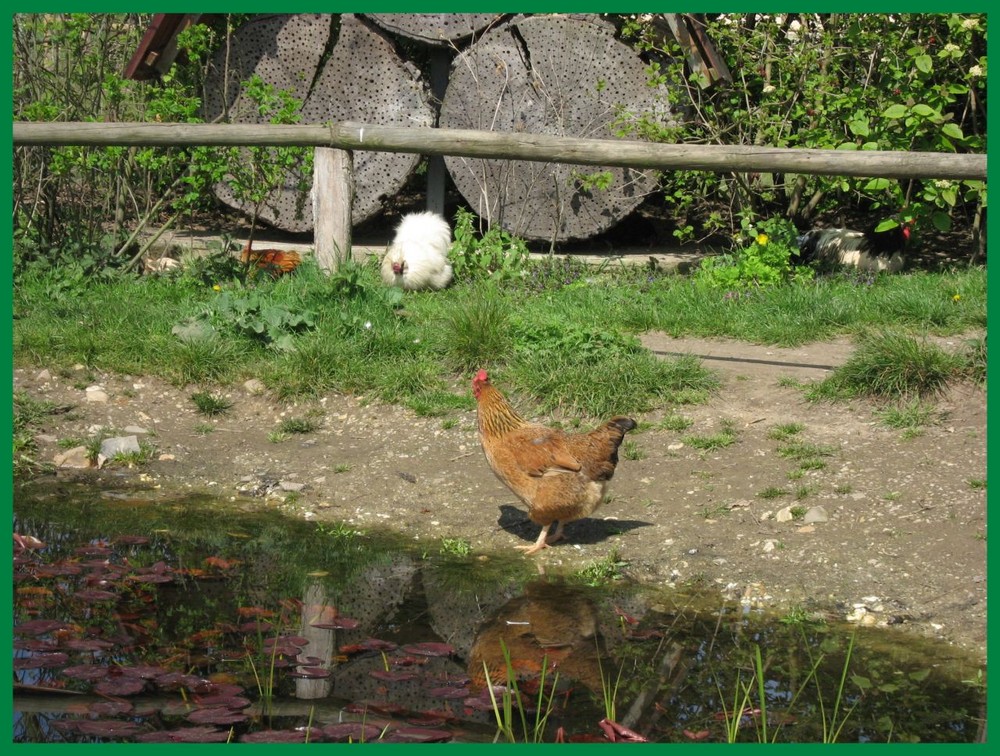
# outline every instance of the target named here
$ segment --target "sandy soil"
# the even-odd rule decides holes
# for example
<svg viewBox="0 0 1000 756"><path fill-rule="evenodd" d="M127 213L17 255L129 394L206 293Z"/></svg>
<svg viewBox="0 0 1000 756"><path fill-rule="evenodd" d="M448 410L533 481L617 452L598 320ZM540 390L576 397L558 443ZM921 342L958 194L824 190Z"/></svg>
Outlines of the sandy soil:
<svg viewBox="0 0 1000 756"><path fill-rule="evenodd" d="M622 459L610 490L612 498L590 518L567 526L567 539L531 558L550 568L577 568L617 550L633 578L669 586L697 579L715 582L721 591L755 605L821 609L865 623L894 624L986 653L986 492L975 483L986 479L986 401L983 389L960 384L936 400L935 422L912 439L881 424L870 404L810 404L784 379L819 380L851 353L846 340L787 349L646 334L643 342L660 355L694 353L722 376L722 389L708 404L677 409L694 423L685 431L648 430L634 435L641 459ZM453 428L398 407L367 403L364 398L332 395L305 404L283 404L241 385L225 391L234 406L217 420L199 414L190 399L193 388L180 389L150 377L68 374L33 369L15 369L15 388L74 409L52 417L39 434L40 458L48 462L63 451L58 440L93 436L98 425L133 432L156 446L156 459L125 474L168 490L184 487L252 497L263 507L282 506L295 516L396 529L420 539L465 538L476 552L505 550L534 541L538 532L515 497L493 477L478 446L474 412L458 413ZM808 471L799 481L787 477L799 464L778 454L780 443L767 434L775 425L801 422L800 440L835 448L824 469ZM276 443L269 436L284 417L304 417L309 410L322 414L321 429ZM684 436L714 433L727 422L737 430L737 443L707 454L684 443ZM121 466L97 470L60 469L58 475L122 476ZM108 401L89 401L86 384L102 386ZM787 491L773 499L758 496L769 487ZM783 520L791 507L801 507L806 515ZM658 421L662 412L636 419Z"/></svg>

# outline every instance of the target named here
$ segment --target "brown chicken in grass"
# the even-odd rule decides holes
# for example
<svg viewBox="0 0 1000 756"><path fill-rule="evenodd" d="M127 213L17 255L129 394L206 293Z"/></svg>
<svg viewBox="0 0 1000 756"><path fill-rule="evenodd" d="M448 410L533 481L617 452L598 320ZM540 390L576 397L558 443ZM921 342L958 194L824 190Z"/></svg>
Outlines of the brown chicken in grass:
<svg viewBox="0 0 1000 756"><path fill-rule="evenodd" d="M480 370L473 379L473 393L477 401L479 437L487 460L497 477L528 506L529 519L543 527L534 545L522 548L529 554L536 553L563 537L564 524L590 515L600 504L618 462L618 451L625 433L636 427L635 420L621 416L615 417L591 432L568 434L563 431L525 421L490 382L486 370ZM548 534L552 524L558 522L554 534Z"/></svg>
<svg viewBox="0 0 1000 756"><path fill-rule="evenodd" d="M246 265L254 264L262 270L270 273L276 278L282 274L289 273L300 264L301 258L298 253L288 250L269 249L261 250L251 249L252 240L248 240L246 247L242 250L241 261Z"/></svg>

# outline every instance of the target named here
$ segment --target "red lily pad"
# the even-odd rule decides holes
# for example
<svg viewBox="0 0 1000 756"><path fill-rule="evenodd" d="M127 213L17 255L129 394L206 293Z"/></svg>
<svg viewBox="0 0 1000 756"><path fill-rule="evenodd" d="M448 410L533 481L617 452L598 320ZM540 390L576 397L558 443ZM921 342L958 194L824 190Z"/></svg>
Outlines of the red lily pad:
<svg viewBox="0 0 1000 756"><path fill-rule="evenodd" d="M117 676L98 683L94 686L94 691L102 695L115 696L124 696L133 695L142 692L145 688L145 683L139 679L122 676Z"/></svg>
<svg viewBox="0 0 1000 756"><path fill-rule="evenodd" d="M94 703L89 706L87 710L91 714L99 716L116 716L132 712L134 707L129 701L103 701Z"/></svg>
<svg viewBox="0 0 1000 756"><path fill-rule="evenodd" d="M53 620L41 619L36 619L25 622L15 626L14 631L16 634L37 636L52 632L56 630L61 630L70 627L67 623Z"/></svg>
<svg viewBox="0 0 1000 756"><path fill-rule="evenodd" d="M39 669L46 669L63 666L68 660L68 655L61 652L38 652L25 657L16 658L12 661L14 670Z"/></svg>
<svg viewBox="0 0 1000 756"><path fill-rule="evenodd" d="M85 590L72 594L77 598L88 603L95 602L113 600L118 598L118 594L113 592L95 589Z"/></svg>
<svg viewBox="0 0 1000 756"><path fill-rule="evenodd" d="M427 691L428 695L435 698L450 700L465 698L469 693L468 687L440 686Z"/></svg>
<svg viewBox="0 0 1000 756"><path fill-rule="evenodd" d="M229 730L222 730L207 726L188 727L171 730L162 730L142 734L134 738L135 742L148 743L223 743L229 741L230 735Z"/></svg>
<svg viewBox="0 0 1000 756"><path fill-rule="evenodd" d="M89 652L105 650L113 647L114 643L98 639L71 639L62 644L67 650L80 651L85 651Z"/></svg>
<svg viewBox="0 0 1000 756"><path fill-rule="evenodd" d="M368 673L377 679L389 682L403 682L418 679L419 675L413 672L390 670L373 670Z"/></svg>
<svg viewBox="0 0 1000 756"><path fill-rule="evenodd" d="M436 642L419 643L406 645L401 649L408 654L415 654L424 656L439 657L449 656L455 654L455 649L451 644Z"/></svg>
<svg viewBox="0 0 1000 756"><path fill-rule="evenodd" d="M432 742L446 742L452 739L452 733L447 731L413 727L401 728L394 731L383 741L388 743L417 742L431 743Z"/></svg>
<svg viewBox="0 0 1000 756"><path fill-rule="evenodd" d="M324 727L323 732L327 739L336 742L371 742L379 739L382 731L379 727L369 724L365 724L358 722L346 722Z"/></svg>
<svg viewBox="0 0 1000 756"><path fill-rule="evenodd" d="M121 672L124 676L142 679L151 679L158 678L167 673L167 670L161 667L146 665L133 665L129 666L124 666L120 668Z"/></svg>
<svg viewBox="0 0 1000 756"><path fill-rule="evenodd" d="M114 720L87 720L76 723L76 730L82 734L90 736L114 738L129 737L139 733L141 728L137 723Z"/></svg>
<svg viewBox="0 0 1000 756"><path fill-rule="evenodd" d="M94 664L83 664L64 668L61 673L66 676L76 679L85 680L92 680L103 679L109 675L110 670L107 666Z"/></svg>
<svg viewBox="0 0 1000 756"><path fill-rule="evenodd" d="M387 652L394 651L399 645L393 642L373 638L369 638L357 644L362 650L371 651L383 651Z"/></svg>
<svg viewBox="0 0 1000 756"><path fill-rule="evenodd" d="M212 707L195 710L186 716L187 720L195 724L210 724L227 726L244 722L247 720L247 716L241 712L232 710L225 707Z"/></svg>
<svg viewBox="0 0 1000 756"><path fill-rule="evenodd" d="M323 739L323 731L318 728L313 728L308 731L304 729L298 730L264 730L246 734L240 737L239 741L243 743L300 743L320 741Z"/></svg>

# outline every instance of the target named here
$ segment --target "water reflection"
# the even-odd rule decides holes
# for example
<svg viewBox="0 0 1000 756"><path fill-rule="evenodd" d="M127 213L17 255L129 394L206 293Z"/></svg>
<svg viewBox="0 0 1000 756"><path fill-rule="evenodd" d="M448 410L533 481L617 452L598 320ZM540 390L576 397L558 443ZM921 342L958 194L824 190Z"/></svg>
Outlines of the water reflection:
<svg viewBox="0 0 1000 756"><path fill-rule="evenodd" d="M824 737L836 696L850 715L837 734L840 741L973 741L979 735L985 691L975 683L983 665L953 649L895 632L869 630L852 637L853 629L806 621L790 623L723 602L714 590L665 593L625 583L594 590L567 576L539 577L530 560L504 554L453 559L412 551L412 542L395 535L290 520L279 513L187 495L92 491L83 486L35 484L15 496L14 531L28 538L15 552L15 741L214 740L492 740L497 724L485 680L511 683L523 695L529 720L541 701L548 718L541 740L605 740L608 721L655 741L742 740L818 741ZM758 673L763 679L764 701L759 700ZM540 693L538 678L543 669L548 675Z"/></svg>

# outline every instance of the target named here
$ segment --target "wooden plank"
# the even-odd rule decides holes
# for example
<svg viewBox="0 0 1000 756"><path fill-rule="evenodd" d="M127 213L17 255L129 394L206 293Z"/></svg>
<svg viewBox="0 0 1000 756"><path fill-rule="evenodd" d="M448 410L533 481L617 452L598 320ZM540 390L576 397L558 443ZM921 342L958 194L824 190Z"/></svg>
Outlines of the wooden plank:
<svg viewBox="0 0 1000 756"><path fill-rule="evenodd" d="M351 206L353 199L353 183L352 156L349 151L323 147L315 149L313 194L315 256L320 268L328 274L338 269L351 253Z"/></svg>
<svg viewBox="0 0 1000 756"><path fill-rule="evenodd" d="M110 123L80 122L37 123L19 122L13 123L13 145L134 145L173 147L180 145L277 145L328 146L347 149L499 158L592 165L607 165L676 170L736 171L897 178L986 179L987 155L920 152L821 150L732 145L657 144L613 139L593 139L521 133L482 132L478 130L389 127L345 121L324 125Z"/></svg>

